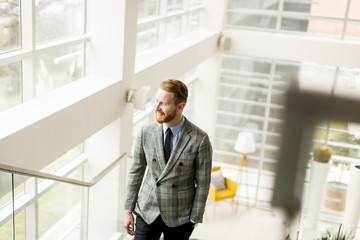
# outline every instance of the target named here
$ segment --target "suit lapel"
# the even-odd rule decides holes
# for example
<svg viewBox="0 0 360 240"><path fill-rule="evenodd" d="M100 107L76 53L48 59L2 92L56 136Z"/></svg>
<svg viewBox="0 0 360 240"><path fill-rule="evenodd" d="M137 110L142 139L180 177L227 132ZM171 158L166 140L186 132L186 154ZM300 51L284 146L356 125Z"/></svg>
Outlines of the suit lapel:
<svg viewBox="0 0 360 240"><path fill-rule="evenodd" d="M160 166L161 171L162 173L166 165L165 162L164 148L163 139L163 133L162 126L160 123L159 125L154 132L155 140L155 145L156 155L157 155L159 159L157 159Z"/></svg>
<svg viewBox="0 0 360 240"><path fill-rule="evenodd" d="M182 153L185 147L191 138L189 133L191 132L191 128L189 123L187 119L186 120L184 126L181 132L181 135L176 146L171 155L166 165L159 178L159 180L165 177L170 171L174 166ZM162 153L163 157L165 160L164 153Z"/></svg>

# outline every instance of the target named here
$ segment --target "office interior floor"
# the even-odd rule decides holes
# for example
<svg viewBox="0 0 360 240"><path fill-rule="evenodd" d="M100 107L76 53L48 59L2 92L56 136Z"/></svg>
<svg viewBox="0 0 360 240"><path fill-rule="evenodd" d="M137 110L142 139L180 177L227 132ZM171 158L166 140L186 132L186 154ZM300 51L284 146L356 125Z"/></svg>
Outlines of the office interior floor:
<svg viewBox="0 0 360 240"><path fill-rule="evenodd" d="M216 202L208 202L203 223L198 225L191 236L191 240L239 240L243 239L250 240L265 239L269 240L272 239L277 240L282 239L283 231L283 224L280 216L276 216L270 212L252 208L248 209L244 207L239 206L236 214L230 201L225 201Z"/></svg>
<svg viewBox="0 0 360 240"><path fill-rule="evenodd" d="M203 223L198 225L191 236L190 240L264 240L262 239L271 240L278 240L285 239L285 230L284 219L281 215L281 213L271 213L271 212L254 208L247 208L239 205L237 213L232 209L231 201L227 201L227 200L216 203L216 208L214 203L208 200L208 204L207 205ZM319 223L319 228L324 229L331 230L336 233L337 231L338 224L335 224L332 229L330 223ZM358 228L356 232L356 236L355 240L360 240L360 228ZM300 238L304 239L304 236Z"/></svg>

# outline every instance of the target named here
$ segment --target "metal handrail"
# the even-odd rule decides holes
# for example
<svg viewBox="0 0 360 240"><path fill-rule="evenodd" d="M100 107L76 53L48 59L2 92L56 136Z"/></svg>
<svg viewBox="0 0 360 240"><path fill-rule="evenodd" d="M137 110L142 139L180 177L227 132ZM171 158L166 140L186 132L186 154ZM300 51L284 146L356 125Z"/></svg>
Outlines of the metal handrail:
<svg viewBox="0 0 360 240"><path fill-rule="evenodd" d="M57 176L52 174L39 172L31 170L16 167L0 164L0 170L3 171L31 177L35 177L44 178L44 179L58 181L72 184L85 187L91 187L95 185L97 183L108 173L125 157L128 155L126 152L122 154L115 160L88 182L69 178L61 176Z"/></svg>

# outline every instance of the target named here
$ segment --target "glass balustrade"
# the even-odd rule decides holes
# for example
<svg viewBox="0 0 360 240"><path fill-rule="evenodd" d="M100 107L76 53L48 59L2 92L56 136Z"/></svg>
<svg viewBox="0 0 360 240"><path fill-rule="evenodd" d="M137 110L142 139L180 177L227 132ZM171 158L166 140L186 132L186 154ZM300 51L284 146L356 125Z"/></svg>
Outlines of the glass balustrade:
<svg viewBox="0 0 360 240"><path fill-rule="evenodd" d="M51 240L55 239L68 240L97 239L132 239L124 233L122 225L125 184L125 176L122 172L126 167L126 161L114 161L118 163L109 166L105 174L93 181L87 182L79 181L83 168L79 167L62 177L42 173L36 174L10 172L6 170L0 170L0 239L15 240Z"/></svg>
<svg viewBox="0 0 360 240"><path fill-rule="evenodd" d="M87 187L59 181L49 180L43 178L31 177L14 173L0 172L1 183L0 188L0 239L39 239L44 240L49 239L62 239L66 240L79 239L86 239L87 228L88 214L87 208L89 188Z"/></svg>

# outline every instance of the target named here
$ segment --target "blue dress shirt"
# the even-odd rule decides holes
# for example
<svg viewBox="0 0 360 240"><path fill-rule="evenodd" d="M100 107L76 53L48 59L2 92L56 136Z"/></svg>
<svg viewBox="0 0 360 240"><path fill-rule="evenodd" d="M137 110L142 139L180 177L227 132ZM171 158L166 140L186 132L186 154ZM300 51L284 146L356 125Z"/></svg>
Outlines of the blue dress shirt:
<svg viewBox="0 0 360 240"><path fill-rule="evenodd" d="M185 118L183 117L182 116L182 120L177 124L171 127L170 128L172 132L172 136L173 134L170 144L170 154L172 153L180 137L182 128L183 128L185 122ZM163 122L162 126L163 130L163 142L165 145L166 131L169 127L165 124Z"/></svg>

